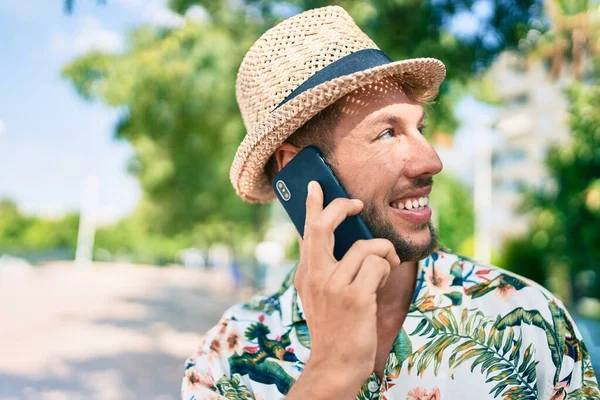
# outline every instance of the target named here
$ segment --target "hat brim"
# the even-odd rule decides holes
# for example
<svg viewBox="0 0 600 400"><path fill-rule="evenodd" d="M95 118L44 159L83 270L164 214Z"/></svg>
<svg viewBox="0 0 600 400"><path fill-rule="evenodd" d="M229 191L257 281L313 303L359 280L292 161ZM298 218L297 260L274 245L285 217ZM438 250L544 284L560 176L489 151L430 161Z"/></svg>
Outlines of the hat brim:
<svg viewBox="0 0 600 400"><path fill-rule="evenodd" d="M247 134L237 150L230 172L230 179L237 193L244 201L252 203L267 203L276 199L264 170L265 164L279 146L300 127L319 112L346 95L361 87L389 77L409 84L416 82L422 91L436 92L445 77L446 71L443 62L433 58L419 58L399 61L341 76L318 85L302 93L272 112L266 121Z"/></svg>

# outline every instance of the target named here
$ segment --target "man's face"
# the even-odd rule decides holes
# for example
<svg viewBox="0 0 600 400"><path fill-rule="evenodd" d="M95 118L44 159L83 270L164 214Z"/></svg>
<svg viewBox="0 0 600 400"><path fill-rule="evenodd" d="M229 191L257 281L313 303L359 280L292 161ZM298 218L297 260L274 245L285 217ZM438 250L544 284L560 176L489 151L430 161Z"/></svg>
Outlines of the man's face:
<svg viewBox="0 0 600 400"><path fill-rule="evenodd" d="M333 133L334 150L328 160L335 173L344 185L350 197L362 200L365 206L361 216L375 237L389 239L395 246L401 261L418 260L430 254L437 245L437 235L431 223L431 210L427 204L433 182L432 176L442 171L442 164L436 152L421 133L424 121L424 111L421 105L410 100L393 81L386 80L352 93L340 100L341 117Z"/></svg>

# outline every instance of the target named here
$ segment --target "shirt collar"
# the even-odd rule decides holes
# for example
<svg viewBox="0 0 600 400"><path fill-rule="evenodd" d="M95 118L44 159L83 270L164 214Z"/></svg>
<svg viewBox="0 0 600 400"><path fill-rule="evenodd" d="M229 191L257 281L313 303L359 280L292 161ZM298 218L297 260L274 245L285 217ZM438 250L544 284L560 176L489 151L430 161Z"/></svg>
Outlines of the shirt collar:
<svg viewBox="0 0 600 400"><path fill-rule="evenodd" d="M419 261L416 285L409 312L417 310L424 311L430 311L441 308L462 304L463 285L462 276L462 262L457 256L450 254L444 249L435 251L425 258ZM280 293L280 301L282 322L286 327L305 320L301 300L292 281L297 268L297 264L289 274Z"/></svg>

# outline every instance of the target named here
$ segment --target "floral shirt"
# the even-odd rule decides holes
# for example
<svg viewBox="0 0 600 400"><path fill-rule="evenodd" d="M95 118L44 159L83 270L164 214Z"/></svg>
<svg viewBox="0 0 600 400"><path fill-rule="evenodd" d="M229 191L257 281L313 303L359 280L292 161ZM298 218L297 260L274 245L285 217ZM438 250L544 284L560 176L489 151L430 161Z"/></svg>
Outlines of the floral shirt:
<svg viewBox="0 0 600 400"><path fill-rule="evenodd" d="M381 381L374 372L357 394L356 399L401 399L414 400L453 399L470 400L493 399L600 399L600 393L590 360L580 334L562 303L541 286L520 276L443 251L436 251L420 262L415 291L406 320L391 349ZM197 352L187 360L182 385L182 400L219 399L283 399L301 373L310 354L310 338L299 297L293 283L293 270L278 292L268 297L258 296L246 304L236 305L228 310L218 324L205 335Z"/></svg>

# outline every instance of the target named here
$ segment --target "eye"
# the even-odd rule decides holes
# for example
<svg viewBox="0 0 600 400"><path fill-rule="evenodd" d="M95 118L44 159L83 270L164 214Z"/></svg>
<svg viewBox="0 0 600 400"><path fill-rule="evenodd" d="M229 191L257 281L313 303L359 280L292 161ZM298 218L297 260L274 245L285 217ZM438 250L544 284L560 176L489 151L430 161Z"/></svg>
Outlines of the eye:
<svg viewBox="0 0 600 400"><path fill-rule="evenodd" d="M425 129L426 129L426 125L421 125L423 126L418 127L419 132L422 134L423 134Z"/></svg>
<svg viewBox="0 0 600 400"><path fill-rule="evenodd" d="M392 129L388 129L386 130L378 136L378 139L389 137L393 137L394 135L394 133Z"/></svg>

